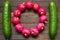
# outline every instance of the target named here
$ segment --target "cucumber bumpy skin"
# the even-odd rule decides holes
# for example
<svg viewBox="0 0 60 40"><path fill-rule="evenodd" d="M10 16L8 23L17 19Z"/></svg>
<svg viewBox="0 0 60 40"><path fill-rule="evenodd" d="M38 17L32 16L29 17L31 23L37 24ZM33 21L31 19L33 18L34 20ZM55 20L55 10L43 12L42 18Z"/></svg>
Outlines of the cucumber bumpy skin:
<svg viewBox="0 0 60 40"><path fill-rule="evenodd" d="M10 6L10 2L6 1L4 4L3 9L2 18L2 22L3 32L6 39L9 39L11 35L11 15L10 11L11 13Z"/></svg>
<svg viewBox="0 0 60 40"><path fill-rule="evenodd" d="M49 16L49 28L50 38L53 39L54 39L57 33L58 25L58 18L57 7L55 2L50 2L49 7L50 8L49 11L50 11Z"/></svg>

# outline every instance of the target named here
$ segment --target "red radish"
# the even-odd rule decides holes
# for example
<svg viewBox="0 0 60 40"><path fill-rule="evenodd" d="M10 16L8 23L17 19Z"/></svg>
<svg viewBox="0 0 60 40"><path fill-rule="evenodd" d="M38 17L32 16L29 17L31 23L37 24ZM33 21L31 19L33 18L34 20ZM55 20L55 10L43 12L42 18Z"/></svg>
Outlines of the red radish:
<svg viewBox="0 0 60 40"><path fill-rule="evenodd" d="M19 16L21 15L21 12L18 10L14 10L14 16L18 17Z"/></svg>
<svg viewBox="0 0 60 40"><path fill-rule="evenodd" d="M39 8L38 13L41 15L45 15L46 14L46 10L43 8Z"/></svg>
<svg viewBox="0 0 60 40"><path fill-rule="evenodd" d="M25 4L27 8L32 8L33 6L32 2L26 2L26 4Z"/></svg>
<svg viewBox="0 0 60 40"><path fill-rule="evenodd" d="M34 3L33 5L33 9L36 10L37 10L41 7L40 6L38 3Z"/></svg>
<svg viewBox="0 0 60 40"><path fill-rule="evenodd" d="M39 33L37 28L31 28L31 30L30 30L32 35L35 36L37 36Z"/></svg>
<svg viewBox="0 0 60 40"><path fill-rule="evenodd" d="M13 17L12 19L12 23L17 24L21 21L20 20L18 17Z"/></svg>
<svg viewBox="0 0 60 40"><path fill-rule="evenodd" d="M44 29L45 25L44 27L44 23L38 23L37 25L37 29L40 31Z"/></svg>
<svg viewBox="0 0 60 40"><path fill-rule="evenodd" d="M23 35L25 36L29 36L30 34L30 30L29 30L26 28L24 28L22 32Z"/></svg>
<svg viewBox="0 0 60 40"><path fill-rule="evenodd" d="M18 32L22 32L23 28L23 24L17 24L16 27L15 27Z"/></svg>
<svg viewBox="0 0 60 40"><path fill-rule="evenodd" d="M18 8L20 11L24 11L25 9L25 4L20 4L19 3Z"/></svg>
<svg viewBox="0 0 60 40"><path fill-rule="evenodd" d="M46 15L42 15L41 17L40 15L40 22L42 22L42 23L46 21L47 20L47 16Z"/></svg>

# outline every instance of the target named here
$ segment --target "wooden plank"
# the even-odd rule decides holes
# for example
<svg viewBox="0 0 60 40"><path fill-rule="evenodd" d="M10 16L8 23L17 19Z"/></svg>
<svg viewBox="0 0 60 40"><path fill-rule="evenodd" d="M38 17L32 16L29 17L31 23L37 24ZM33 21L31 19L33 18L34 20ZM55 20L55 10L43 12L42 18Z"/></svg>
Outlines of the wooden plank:
<svg viewBox="0 0 60 40"><path fill-rule="evenodd" d="M52 0L37 0L40 1L50 1ZM60 0L54 0L52 1L57 1L56 2Z"/></svg>
<svg viewBox="0 0 60 40"><path fill-rule="evenodd" d="M21 22L24 23L28 24L29 23L31 24L32 23L33 24L33 23L38 23L39 22L39 17L37 13L36 14L35 13L31 13L31 12L28 13L28 12L27 13L26 12L21 15ZM1 16L0 16L0 19L1 20L0 23L2 23L2 20L1 19L2 19L2 13L0 13ZM60 19L58 19L58 21L60 23ZM60 14L60 12L58 13L58 15ZM49 18L49 16L48 15L47 16ZM60 17L59 15L58 17ZM48 13L47 13L48 14ZM29 19L28 18L29 18ZM30 20L31 19L31 20ZM48 19L49 20L49 19ZM27 20L27 21L26 21Z"/></svg>
<svg viewBox="0 0 60 40"><path fill-rule="evenodd" d="M44 31L40 32L40 33L44 34L48 34L49 32L49 26L48 23L45 27ZM16 35L21 33L18 33L13 25L12 26L12 35ZM30 28L34 26L34 28L36 24L25 24L24 26L30 29ZM58 24L58 32L56 33L60 34L60 28ZM3 35L3 32L1 27L0 31L0 35Z"/></svg>
<svg viewBox="0 0 60 40"><path fill-rule="evenodd" d="M12 12L17 9L17 6L11 6L11 12ZM49 14L49 8L50 7L46 6L42 5L44 6L40 6L46 9ZM3 6L0 6L0 12L4 11L3 10L3 7L2 9ZM60 12L60 6L57 5L58 9L58 12Z"/></svg>
<svg viewBox="0 0 60 40"><path fill-rule="evenodd" d="M43 39L50 39L48 35L50 34L39 34L39 36L35 37L37 38L30 36L27 38L26 38L22 35L21 34L19 35L13 35L11 36L11 40L14 39L18 39L27 40L28 39L29 40L33 39L34 40L38 40L36 39L40 40L39 39L45 40ZM57 34L56 39L60 39L60 34ZM3 35L1 35L0 38L3 39L4 38L5 39Z"/></svg>
<svg viewBox="0 0 60 40"><path fill-rule="evenodd" d="M14 1L9 1L11 2L11 6L17 6L21 3L26 1L17 0L19 1L15 0L12 0ZM50 1L46 2L47 1L34 1L36 0L32 1L33 3L36 2L40 4L41 6L48 6L48 5ZM56 3L59 7L60 5L59 6L60 1L60 0L58 1L56 1ZM3 6L4 1L1 1L0 3L1 5L0 6ZM42 5L42 4L43 4L44 5Z"/></svg>

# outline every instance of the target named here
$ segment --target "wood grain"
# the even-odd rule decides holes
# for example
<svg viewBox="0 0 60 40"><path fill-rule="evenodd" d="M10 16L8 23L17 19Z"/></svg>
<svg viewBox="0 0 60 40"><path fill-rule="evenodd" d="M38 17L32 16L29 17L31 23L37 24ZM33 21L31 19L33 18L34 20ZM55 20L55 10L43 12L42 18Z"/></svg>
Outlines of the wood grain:
<svg viewBox="0 0 60 40"><path fill-rule="evenodd" d="M30 36L27 38L26 38L21 34L16 31L15 28L11 22L12 31L12 35L10 40L50 40L49 36L49 4L50 0L9 0L11 3L11 12L12 12L16 9L17 9L18 4L23 3L21 2L32 1L34 3L35 2L39 3L41 7L44 7L47 11L48 23L44 25L46 26L45 27L44 31L40 32L38 36L35 38L31 36ZM37 13L36 13L32 10L28 11L24 11L26 12L22 13L21 18L21 23L25 24L24 25L24 27L26 27L30 29L31 27L35 27L36 25L39 21L39 17ZM60 40L60 0L52 0L56 2L58 9L58 30L55 40ZM2 9L4 1L5 0L1 0L0 3L0 40L5 40L3 33L2 24Z"/></svg>

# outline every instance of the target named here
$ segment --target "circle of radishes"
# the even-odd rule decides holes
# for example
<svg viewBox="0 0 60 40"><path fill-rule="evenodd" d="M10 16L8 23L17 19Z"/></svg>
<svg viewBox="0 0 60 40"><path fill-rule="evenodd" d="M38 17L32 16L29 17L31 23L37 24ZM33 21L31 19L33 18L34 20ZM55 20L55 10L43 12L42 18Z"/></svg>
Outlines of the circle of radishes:
<svg viewBox="0 0 60 40"><path fill-rule="evenodd" d="M18 7L18 9L16 10L14 10L13 14L14 12L14 15L12 19L12 23L16 24L15 25L15 29L19 32L20 32L25 36L29 36L31 33L33 36L37 36L39 33L39 31L42 31L45 27L44 23L47 19L47 15L46 17L45 13L46 15L46 11L43 7L42 9L38 3L34 3L33 5L33 3L28 1L29 2L19 4ZM30 31L28 28L24 28L23 24L20 23L20 17L18 16L21 16L22 11L23 11L27 8L31 9L31 8L36 11L37 11L40 16L39 18L40 22L37 24L35 28L31 28Z"/></svg>

